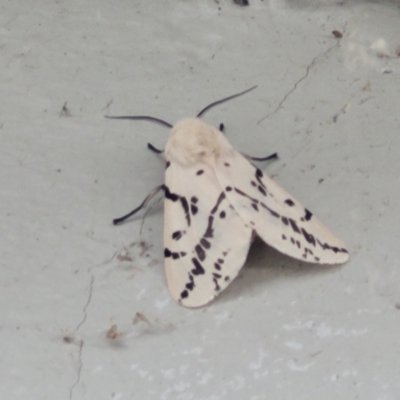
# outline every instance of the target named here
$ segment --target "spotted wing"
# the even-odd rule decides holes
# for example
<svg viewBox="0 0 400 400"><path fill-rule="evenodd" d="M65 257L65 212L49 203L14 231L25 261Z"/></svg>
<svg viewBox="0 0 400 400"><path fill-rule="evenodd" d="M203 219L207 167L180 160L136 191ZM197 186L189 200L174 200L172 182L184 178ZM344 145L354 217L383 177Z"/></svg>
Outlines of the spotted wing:
<svg viewBox="0 0 400 400"><path fill-rule="evenodd" d="M245 224L236 211L230 204L215 175L214 169L207 164L196 164L189 167L168 161L165 182L164 249L167 282L171 295L177 302L187 307L198 307L206 304L227 287L236 276L245 262L251 239L253 230Z"/></svg>
<svg viewBox="0 0 400 400"><path fill-rule="evenodd" d="M328 264L345 263L349 256L344 244L335 236L306 208L260 170L252 165L244 156L233 149L224 153L217 161L216 174L219 182L231 204L247 224L254 229L259 236L268 244L285 254L301 260L315 263Z"/></svg>

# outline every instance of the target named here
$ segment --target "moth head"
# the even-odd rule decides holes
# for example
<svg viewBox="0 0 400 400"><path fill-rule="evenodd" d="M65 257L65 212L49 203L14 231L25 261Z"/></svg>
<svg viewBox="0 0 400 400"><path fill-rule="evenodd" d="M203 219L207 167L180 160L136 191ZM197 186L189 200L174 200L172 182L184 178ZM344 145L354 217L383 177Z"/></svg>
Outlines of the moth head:
<svg viewBox="0 0 400 400"><path fill-rule="evenodd" d="M170 133L170 136L165 149L165 155L168 160L173 160L182 164L187 165L200 162L212 163L216 157L220 156L221 152L231 147L220 131L204 122L198 118L190 118L178 121L173 127Z"/></svg>

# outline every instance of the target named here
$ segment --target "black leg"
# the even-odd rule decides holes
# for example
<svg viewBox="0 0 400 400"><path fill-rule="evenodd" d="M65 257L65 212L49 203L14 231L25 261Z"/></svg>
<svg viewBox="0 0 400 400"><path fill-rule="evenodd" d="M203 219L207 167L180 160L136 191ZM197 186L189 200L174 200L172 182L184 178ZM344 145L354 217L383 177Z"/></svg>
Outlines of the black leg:
<svg viewBox="0 0 400 400"><path fill-rule="evenodd" d="M115 225L119 224L135 214L143 208L145 208L149 202L159 191L164 189L164 185L160 185L152 190L149 194L139 206L127 214L119 218L117 218L113 220L113 224Z"/></svg>
<svg viewBox="0 0 400 400"><path fill-rule="evenodd" d="M253 157L246 154L242 153L245 157L253 161L257 161L259 162L273 160L278 158L278 154L276 153L274 153L268 156L264 157ZM220 123L219 127L219 131L222 133L224 133L225 129L225 127L223 123Z"/></svg>
<svg viewBox="0 0 400 400"><path fill-rule="evenodd" d="M263 161L274 160L278 158L278 154L276 153L274 153L270 155L265 157L256 157L246 156L249 158L253 161Z"/></svg>
<svg viewBox="0 0 400 400"><path fill-rule="evenodd" d="M164 150L157 149L156 147L155 147L150 143L147 144L148 149L158 154L164 153L163 152Z"/></svg>

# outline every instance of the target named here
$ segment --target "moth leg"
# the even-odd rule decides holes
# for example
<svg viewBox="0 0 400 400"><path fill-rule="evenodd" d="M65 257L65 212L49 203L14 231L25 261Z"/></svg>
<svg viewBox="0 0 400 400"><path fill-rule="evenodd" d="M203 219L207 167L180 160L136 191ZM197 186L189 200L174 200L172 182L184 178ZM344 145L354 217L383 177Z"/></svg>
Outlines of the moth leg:
<svg viewBox="0 0 400 400"><path fill-rule="evenodd" d="M268 156L264 157L253 157L248 155L244 153L241 153L248 159L254 161L259 161L257 162L265 161L274 160L278 158L278 154L276 153L274 153ZM224 133L225 129L225 127L223 123L220 123L219 127L219 131L222 133Z"/></svg>
<svg viewBox="0 0 400 400"><path fill-rule="evenodd" d="M113 220L113 224L115 225L119 224L135 214L143 208L147 207L147 206L149 202L159 191L164 189L164 185L160 185L153 189L147 196L139 206L127 214L119 218L117 218Z"/></svg>
<svg viewBox="0 0 400 400"><path fill-rule="evenodd" d="M266 157L252 157L246 154L242 153L247 159L254 161L265 161L274 160L278 158L278 153L275 153L270 155ZM222 122L219 124L219 128L218 128L221 133L225 133L225 126Z"/></svg>
<svg viewBox="0 0 400 400"><path fill-rule="evenodd" d="M164 150L161 150L155 147L150 143L147 144L148 149L156 153L156 154L160 154L164 152Z"/></svg>
<svg viewBox="0 0 400 400"><path fill-rule="evenodd" d="M275 153L270 155L266 157L252 157L244 153L242 153L248 160L257 161L263 161L276 160L278 157L278 153ZM222 122L219 124L219 128L218 128L221 133L225 133L225 126Z"/></svg>
<svg viewBox="0 0 400 400"><path fill-rule="evenodd" d="M268 156L264 157L253 157L246 154L242 153L245 157L253 161L266 161L278 159L278 153L274 153Z"/></svg>

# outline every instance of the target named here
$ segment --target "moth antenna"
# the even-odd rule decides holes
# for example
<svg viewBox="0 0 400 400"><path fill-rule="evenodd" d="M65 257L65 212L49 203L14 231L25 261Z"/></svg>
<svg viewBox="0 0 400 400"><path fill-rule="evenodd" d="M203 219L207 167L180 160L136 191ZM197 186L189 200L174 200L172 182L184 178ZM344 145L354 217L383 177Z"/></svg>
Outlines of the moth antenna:
<svg viewBox="0 0 400 400"><path fill-rule="evenodd" d="M113 220L113 224L115 225L119 224L135 214L143 208L147 206L149 202L159 191L164 189L164 185L160 185L155 188L150 192L139 206L127 214L119 218L117 218Z"/></svg>
<svg viewBox="0 0 400 400"><path fill-rule="evenodd" d="M155 117L147 116L105 116L105 118L112 119L131 120L144 120L160 124L169 128L173 128L173 125L161 119Z"/></svg>
<svg viewBox="0 0 400 400"><path fill-rule="evenodd" d="M245 94L257 88L257 85L252 87L251 88L239 93L233 95L223 99L217 101L210 104L203 109L198 113L196 117L199 118L206 112L213 107L220 104Z"/></svg>

